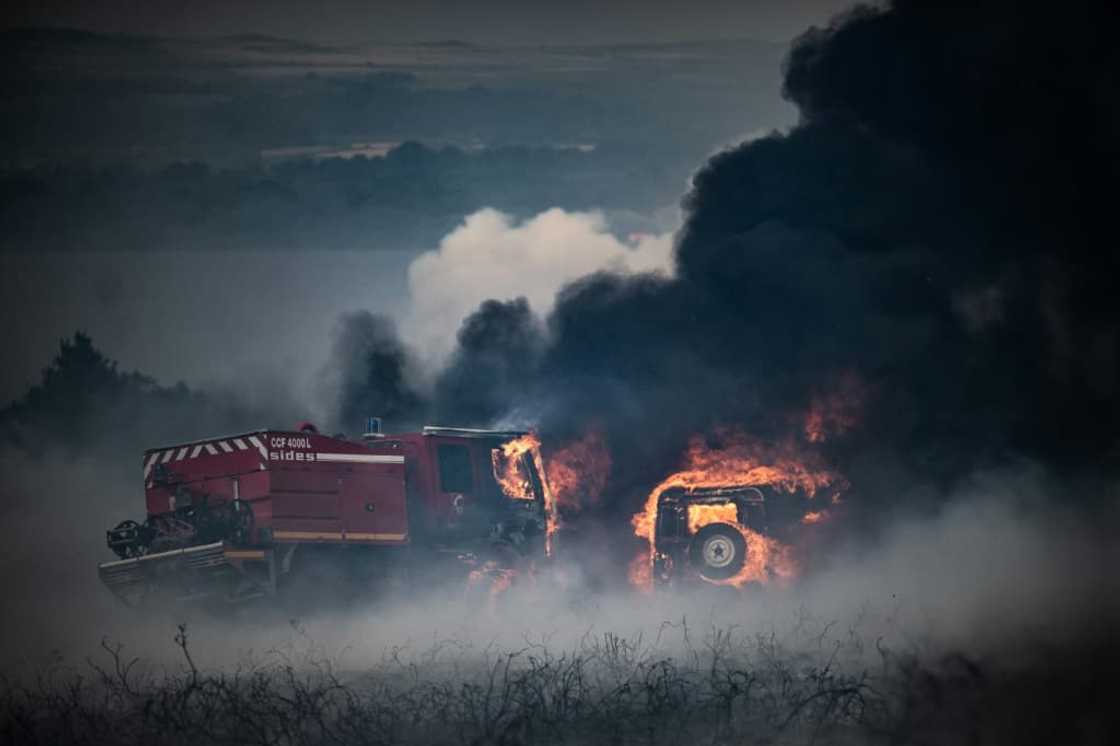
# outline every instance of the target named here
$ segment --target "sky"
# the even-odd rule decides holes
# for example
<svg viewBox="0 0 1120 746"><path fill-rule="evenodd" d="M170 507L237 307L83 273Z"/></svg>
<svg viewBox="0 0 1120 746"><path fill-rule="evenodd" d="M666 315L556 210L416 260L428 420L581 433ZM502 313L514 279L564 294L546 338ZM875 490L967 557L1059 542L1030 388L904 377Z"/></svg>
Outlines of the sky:
<svg viewBox="0 0 1120 746"><path fill-rule="evenodd" d="M312 3L289 0L234 2L215 0L185 3L168 0L85 2L81 0L46 0L7 9L4 26L69 26L93 31L167 35L219 35L258 33L332 43L437 41L454 39L474 43L511 45L632 43L744 37L783 42L851 4L842 0L695 0L688 2L625 0L604 3L591 0L478 0L469 3L450 0L421 0L405 3L367 2L340 0Z"/></svg>
<svg viewBox="0 0 1120 746"><path fill-rule="evenodd" d="M668 244L691 173L715 150L795 121L780 93L781 63L790 37L836 10L836 2L653 4L419 2L406 5L355 3L156 2L46 2L5 9L5 63L0 72L0 180L0 313L12 319L38 307L9 340L12 361L0 374L0 402L13 401L36 380L60 339L82 328L125 369L140 369L167 383L236 384L275 369L312 414L322 410L318 382L339 316L364 308L395 316L425 361L445 358L463 314L493 293L516 298L518 283L478 282L445 301L426 286L464 290L454 278L432 277L431 267L460 268L463 261L432 261L446 241L479 235L482 222L468 220L488 209L503 228L487 239L531 259L512 272L543 313L548 295L579 274L623 260L630 247ZM528 226L552 209L559 235L587 236L590 246L611 247L600 263L588 249L573 264L561 243ZM353 159L354 153L383 153L409 140L420 144L407 155ZM469 45L422 46L452 37ZM241 33L297 39L277 43Z"/></svg>

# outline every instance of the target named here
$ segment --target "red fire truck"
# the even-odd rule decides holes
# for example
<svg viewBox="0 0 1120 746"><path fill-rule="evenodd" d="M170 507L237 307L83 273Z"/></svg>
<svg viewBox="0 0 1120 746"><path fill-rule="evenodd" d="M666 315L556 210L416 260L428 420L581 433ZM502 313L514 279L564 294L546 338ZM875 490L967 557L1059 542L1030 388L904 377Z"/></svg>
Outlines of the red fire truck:
<svg viewBox="0 0 1120 746"><path fill-rule="evenodd" d="M384 434L372 418L370 431L358 439L325 436L307 422L291 430L261 430L149 449L142 460L147 514L143 521L125 521L108 531L107 544L120 559L98 565L101 579L123 602L134 606L156 598L232 602L274 595L302 581L309 590L344 578L352 590L365 593L380 578L444 560L469 568L517 565L543 555L549 508L535 445L524 432L431 427L413 433Z"/></svg>

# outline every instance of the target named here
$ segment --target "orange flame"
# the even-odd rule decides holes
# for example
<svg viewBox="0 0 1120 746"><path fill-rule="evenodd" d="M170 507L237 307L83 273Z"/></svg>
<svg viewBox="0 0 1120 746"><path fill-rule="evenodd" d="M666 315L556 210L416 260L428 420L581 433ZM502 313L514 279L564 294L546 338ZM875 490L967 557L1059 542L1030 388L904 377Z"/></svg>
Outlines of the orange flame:
<svg viewBox="0 0 1120 746"><path fill-rule="evenodd" d="M539 441L534 434L530 433L507 442L491 451L491 455L494 475L505 495L513 499L532 500L536 498L524 458L528 454L532 454L539 446Z"/></svg>
<svg viewBox="0 0 1120 746"><path fill-rule="evenodd" d="M467 579L467 592L470 593L475 588L487 587L487 607L490 612L494 612L498 598L512 586L514 579L518 574L514 569L500 567L497 562L491 560L470 572Z"/></svg>
<svg viewBox="0 0 1120 746"><path fill-rule="evenodd" d="M827 511L809 511L801 518L801 523L805 525L810 525L819 523L825 520L828 516Z"/></svg>
<svg viewBox="0 0 1120 746"><path fill-rule="evenodd" d="M699 504L689 505L687 510L688 526L690 533L695 533L705 526L710 524L719 522L733 524L738 524L738 509L736 504L729 502L721 504L709 505Z"/></svg>
<svg viewBox="0 0 1120 746"><path fill-rule="evenodd" d="M631 560L628 570L628 577L631 584L635 587L644 591L648 591L652 589L653 584L652 569L652 560L651 556L644 552L638 554Z"/></svg>
<svg viewBox="0 0 1120 746"><path fill-rule="evenodd" d="M684 468L666 478L651 491L642 510L634 515L631 522L635 535L647 541L647 549L630 566L630 581L638 588L649 590L652 586L651 566L655 556L657 514L660 497L669 488L683 488L688 491L709 487L734 487L767 486L789 492L803 491L811 496L824 487L844 481L838 475L812 462L810 458L796 452L792 444L777 447L762 443L739 431L724 430L716 433L724 442L720 447L710 447L703 438L694 437L687 450ZM735 504L723 505L689 505L689 529L693 532L712 522L726 522L736 527L747 541L748 555L743 569L735 577L713 583L739 587L748 582L765 582L772 576L787 578L795 574L790 549L778 541L739 524Z"/></svg>
<svg viewBox="0 0 1120 746"><path fill-rule="evenodd" d="M571 513L596 505L607 485L612 465L612 461L601 430L594 428L585 433L582 437L550 453L547 465L547 478L558 508Z"/></svg>
<svg viewBox="0 0 1120 746"><path fill-rule="evenodd" d="M543 495L544 510L546 521L546 555L551 556L553 536L558 526L558 519L555 501L541 455L540 440L535 433L531 432L509 441L491 451L494 476L505 495L513 499L524 500L536 500L529 469L527 463L531 463L535 469Z"/></svg>
<svg viewBox="0 0 1120 746"><path fill-rule="evenodd" d="M491 598L497 598L511 587L515 571L511 569L502 569L491 573L492 582L489 593Z"/></svg>

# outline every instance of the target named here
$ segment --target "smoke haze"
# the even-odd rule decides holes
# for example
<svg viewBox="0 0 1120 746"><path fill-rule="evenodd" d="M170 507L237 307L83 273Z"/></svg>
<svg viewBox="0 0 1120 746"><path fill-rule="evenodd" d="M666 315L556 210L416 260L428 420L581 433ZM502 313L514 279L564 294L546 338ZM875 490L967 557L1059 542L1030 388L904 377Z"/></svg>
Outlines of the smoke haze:
<svg viewBox="0 0 1120 746"><path fill-rule="evenodd" d="M318 275L319 255L249 281L247 295L282 303L281 285L314 311L304 325L293 308L232 329L213 318L259 307L213 290L257 257L225 257L177 307L174 324L229 333L230 339L182 342L182 351L219 350L240 368L275 346L278 366L294 372L268 397L244 397L234 390L170 388L94 365L102 390L79 376L74 436L64 419L73 398L30 393L4 414L16 437L3 450L5 523L26 529L4 548L4 584L13 591L3 657L25 659L51 644L76 657L103 633L134 639L158 660L174 619L126 620L91 583L101 528L137 502L136 469L102 472L106 452L141 448L168 434L200 436L302 416L309 388L327 424L353 434L374 414L401 430L431 421L466 426L534 427L552 452L592 432L611 457L599 498L566 519L552 576L522 581L494 602L436 588L295 620L278 617L245 626L191 620L208 666L299 638L344 651L349 666L373 662L397 645L416 651L454 641L474 651L546 644L563 651L602 631L649 640L658 656L685 661L684 619L706 634L790 635L790 660L864 675L897 653L914 662L896 700L902 742L926 732L987 742L1105 742L1115 718L1101 700L1116 652L1120 313L1112 285L1117 269L1110 191L1120 164L1113 90L1120 62L1103 3L1039 9L1018 3L938 4L898 1L852 10L794 40L784 66L784 94L798 111L797 124L718 151L695 170L676 226L658 216L662 187L607 205L582 193L589 170L644 161L642 154L604 162L576 147L483 158L404 145L386 164L295 168L274 182L301 195L288 219L337 186L362 206L366 178L393 195L418 174L435 175L410 208L443 222L393 259L356 260ZM655 485L679 467L691 439L716 446L727 429L809 450L850 485L828 519L794 537L800 578L744 590L708 587L644 596L626 585L627 560L642 550L629 522ZM561 175L566 188L523 200L512 180L493 192L502 199L451 199L464 168L506 175L510 156L531 181ZM150 358L161 379L204 375L212 355L177 361L162 344ZM129 295L94 278L82 297ZM827 437L804 426L813 412L827 425ZM133 269L141 279L160 272L145 264ZM141 356L156 332L133 341ZM299 338L298 355L277 340Z"/></svg>

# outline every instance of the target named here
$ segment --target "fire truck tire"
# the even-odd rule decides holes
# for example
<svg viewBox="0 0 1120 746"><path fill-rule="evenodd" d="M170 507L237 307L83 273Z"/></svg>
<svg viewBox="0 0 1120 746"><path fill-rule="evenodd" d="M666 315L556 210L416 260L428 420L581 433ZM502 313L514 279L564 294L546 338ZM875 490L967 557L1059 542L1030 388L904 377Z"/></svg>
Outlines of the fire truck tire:
<svg viewBox="0 0 1120 746"><path fill-rule="evenodd" d="M733 577L742 569L746 560L747 546L743 536L737 528L727 523L714 523L703 527L694 536L690 546L690 560L692 565L702 577L712 580L721 580Z"/></svg>

